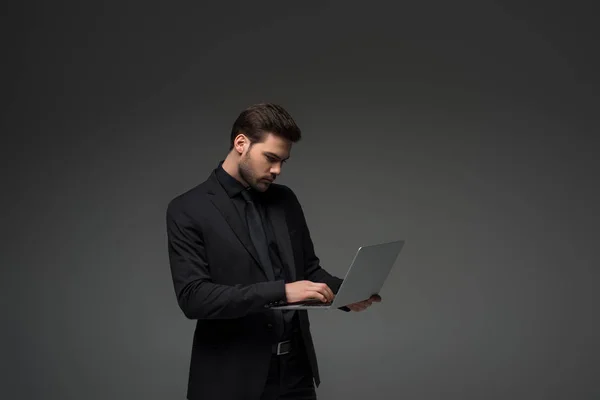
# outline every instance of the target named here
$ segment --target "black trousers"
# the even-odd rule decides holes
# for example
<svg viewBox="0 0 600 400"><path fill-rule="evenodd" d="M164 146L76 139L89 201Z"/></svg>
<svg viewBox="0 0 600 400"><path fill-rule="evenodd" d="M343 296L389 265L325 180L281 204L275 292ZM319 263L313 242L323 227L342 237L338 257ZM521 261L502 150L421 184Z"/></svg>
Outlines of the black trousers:
<svg viewBox="0 0 600 400"><path fill-rule="evenodd" d="M290 353L282 355L272 355L270 364L269 373L263 394L260 400L316 400L317 398L312 374L309 362L300 333L293 334Z"/></svg>

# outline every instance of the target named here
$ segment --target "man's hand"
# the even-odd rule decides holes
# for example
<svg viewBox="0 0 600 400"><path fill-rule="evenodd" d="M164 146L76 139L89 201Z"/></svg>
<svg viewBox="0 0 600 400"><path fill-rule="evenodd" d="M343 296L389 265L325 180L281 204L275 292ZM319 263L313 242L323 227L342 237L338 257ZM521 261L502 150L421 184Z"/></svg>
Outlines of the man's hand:
<svg viewBox="0 0 600 400"><path fill-rule="evenodd" d="M329 302L333 301L334 295L331 289L324 283L319 283L306 280L302 280L291 283L285 284L285 289L287 301L290 303L314 299L320 300L323 302Z"/></svg>
<svg viewBox="0 0 600 400"><path fill-rule="evenodd" d="M356 303L348 304L347 307L352 311L359 312L364 310L371 306L373 302L381 302L382 298L378 295L374 295L369 298L369 299L361 301Z"/></svg>

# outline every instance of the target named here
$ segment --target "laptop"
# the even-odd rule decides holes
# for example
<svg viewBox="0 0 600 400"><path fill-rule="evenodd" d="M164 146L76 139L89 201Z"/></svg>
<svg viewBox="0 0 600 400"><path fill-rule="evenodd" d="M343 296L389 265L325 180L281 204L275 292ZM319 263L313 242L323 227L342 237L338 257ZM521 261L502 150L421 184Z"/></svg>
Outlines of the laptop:
<svg viewBox="0 0 600 400"><path fill-rule="evenodd" d="M301 309L333 309L341 307L367 299L373 295L379 293L399 255L404 245L404 239L390 242L363 246L359 247L340 287L332 302L323 302L318 299L312 299L291 303L281 303L269 306L270 309L286 310Z"/></svg>

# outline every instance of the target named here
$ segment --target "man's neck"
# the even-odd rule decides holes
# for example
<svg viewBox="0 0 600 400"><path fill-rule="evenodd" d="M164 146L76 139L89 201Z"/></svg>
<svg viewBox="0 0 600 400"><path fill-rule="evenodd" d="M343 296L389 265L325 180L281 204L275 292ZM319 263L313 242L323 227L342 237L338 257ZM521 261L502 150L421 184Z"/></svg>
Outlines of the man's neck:
<svg viewBox="0 0 600 400"><path fill-rule="evenodd" d="M249 187L248 183L243 180L239 174L238 166L238 162L230 155L228 155L224 161L222 165L222 167L226 172L243 185L245 186L243 187Z"/></svg>

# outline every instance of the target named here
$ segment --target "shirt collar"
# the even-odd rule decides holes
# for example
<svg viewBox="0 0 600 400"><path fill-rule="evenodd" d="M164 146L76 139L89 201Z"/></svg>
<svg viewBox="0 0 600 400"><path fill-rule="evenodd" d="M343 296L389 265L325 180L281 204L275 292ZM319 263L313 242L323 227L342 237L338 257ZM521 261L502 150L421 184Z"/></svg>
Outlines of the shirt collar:
<svg viewBox="0 0 600 400"><path fill-rule="evenodd" d="M230 198L232 198L240 194L243 190L247 190L246 189L243 184L233 177L226 171L222 167L224 160L221 160L218 165L215 172L218 180Z"/></svg>

